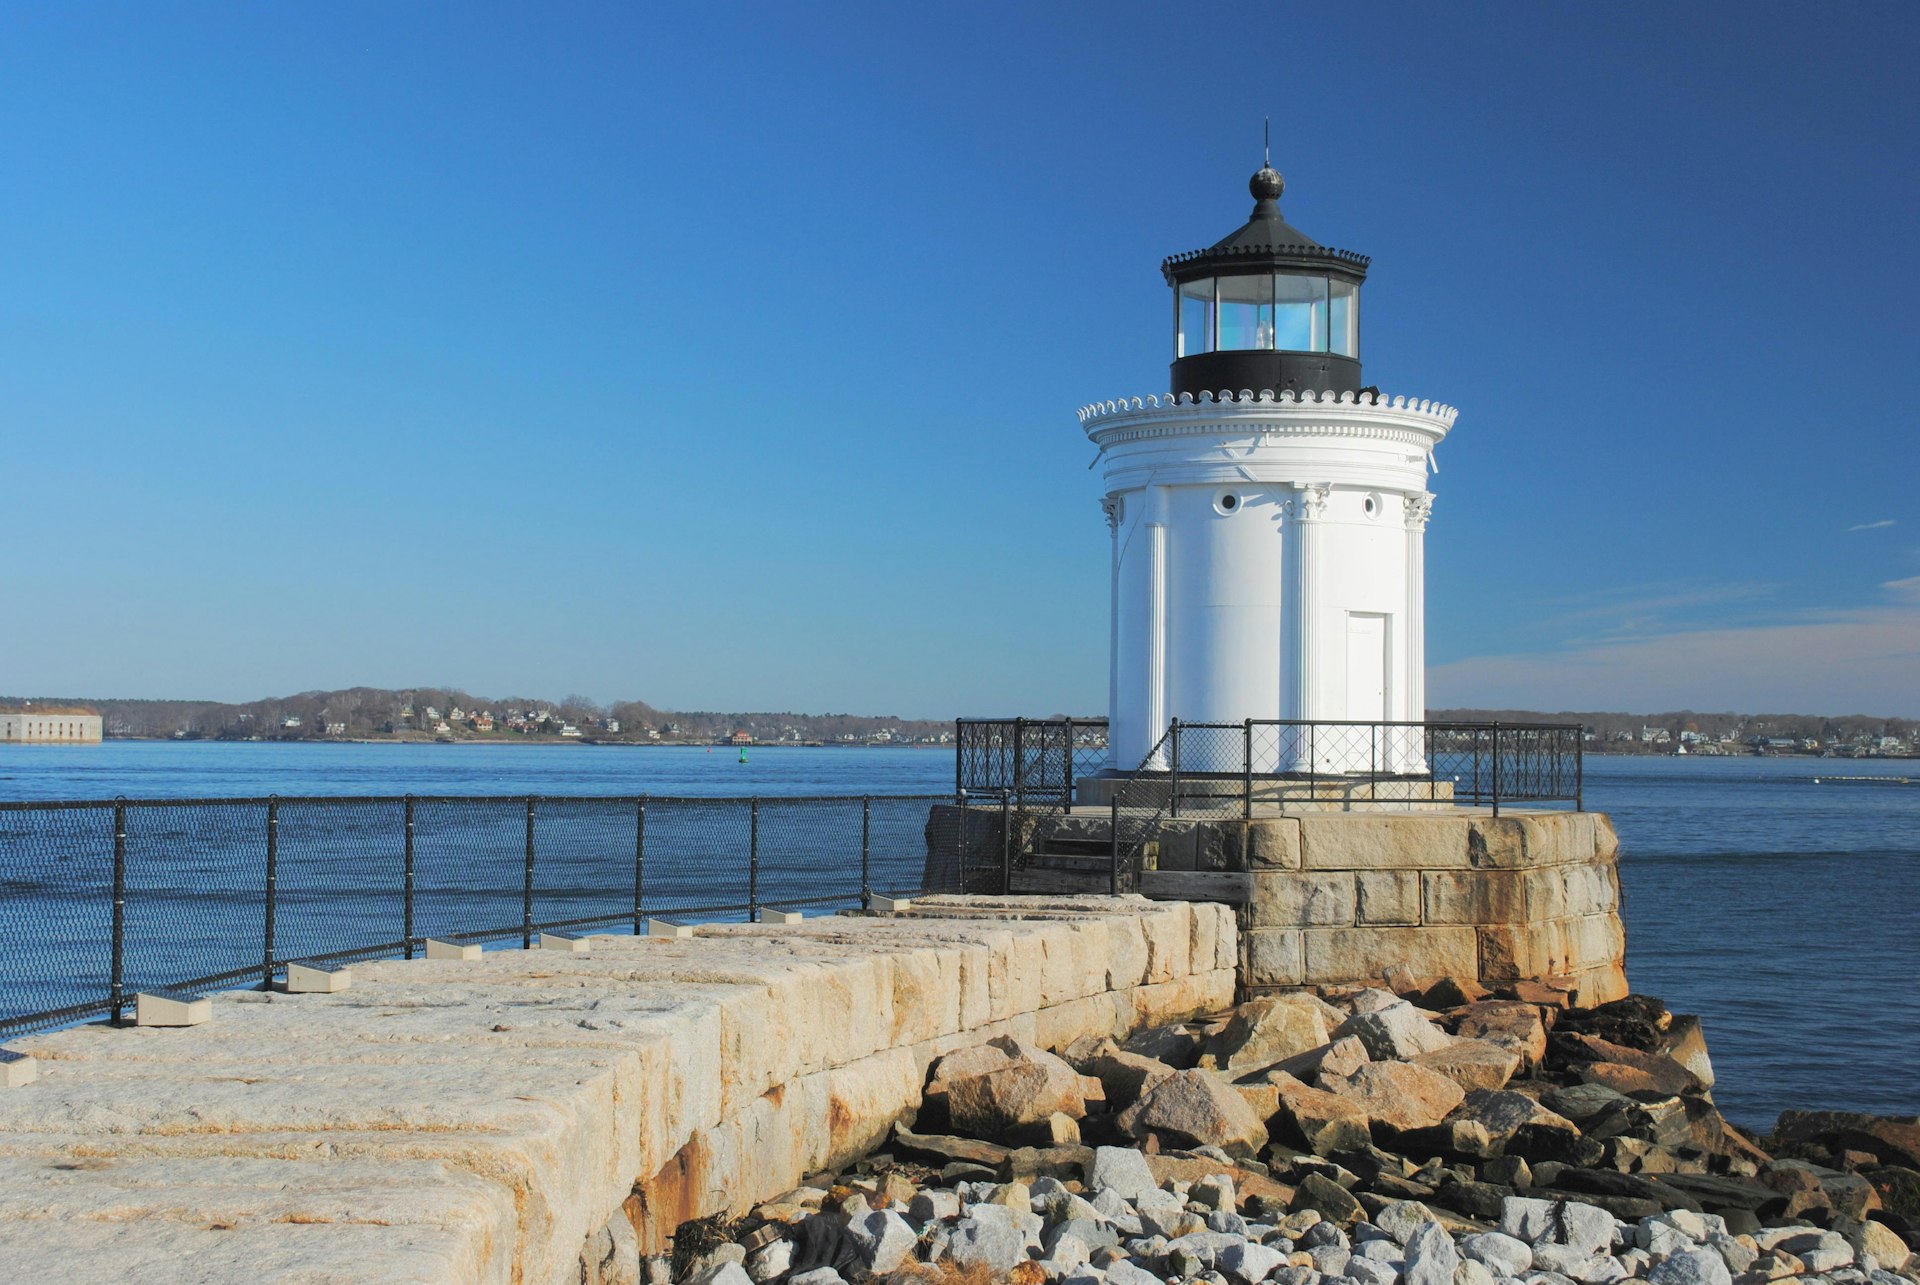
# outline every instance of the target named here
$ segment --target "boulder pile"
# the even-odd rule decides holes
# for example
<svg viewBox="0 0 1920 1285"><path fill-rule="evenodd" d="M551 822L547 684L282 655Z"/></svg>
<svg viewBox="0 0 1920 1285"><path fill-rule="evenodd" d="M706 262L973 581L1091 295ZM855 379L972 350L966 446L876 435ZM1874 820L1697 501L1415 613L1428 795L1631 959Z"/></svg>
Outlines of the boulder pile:
<svg viewBox="0 0 1920 1285"><path fill-rule="evenodd" d="M675 1258L646 1265L655 1285L853 1285L865 1281L1010 1281L1025 1285L1203 1281L1221 1285L1607 1285L1638 1279L1653 1285L1916 1285L1920 1258L1910 1252L1920 1218L1920 1121L1789 1111L1771 1136L1754 1138L1725 1120L1712 1102L1713 1071L1698 1021L1641 995L1582 1011L1551 986L1524 983L1498 998L1466 980L1260 997L1215 1020L1147 1030L1123 1042L1086 1038L1056 1052L1002 1038L937 1060L916 1122L844 1174L824 1175L733 1222L689 1224L675 1240Z"/></svg>

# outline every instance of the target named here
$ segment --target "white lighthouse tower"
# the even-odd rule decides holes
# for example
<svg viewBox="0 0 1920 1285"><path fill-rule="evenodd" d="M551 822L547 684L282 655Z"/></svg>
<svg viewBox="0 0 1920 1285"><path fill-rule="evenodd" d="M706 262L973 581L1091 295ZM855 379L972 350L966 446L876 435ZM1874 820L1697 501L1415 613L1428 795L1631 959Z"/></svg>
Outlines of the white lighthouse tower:
<svg viewBox="0 0 1920 1285"><path fill-rule="evenodd" d="M1248 223L1210 248L1166 259L1161 270L1172 289L1174 354L1171 393L1089 406L1079 416L1104 468L1104 506L1112 532L1110 768L1124 773L1146 764L1172 721L1233 725L1272 720L1371 725L1371 736L1271 734L1252 747L1257 772L1424 771L1419 735L1394 735L1382 725L1425 718L1423 541L1433 498L1427 487L1432 452L1454 423L1455 410L1362 386L1360 297L1367 257L1322 246L1284 222L1279 207L1283 177L1265 166L1249 182L1256 203ZM1239 769L1243 747L1223 737L1187 739L1185 769Z"/></svg>

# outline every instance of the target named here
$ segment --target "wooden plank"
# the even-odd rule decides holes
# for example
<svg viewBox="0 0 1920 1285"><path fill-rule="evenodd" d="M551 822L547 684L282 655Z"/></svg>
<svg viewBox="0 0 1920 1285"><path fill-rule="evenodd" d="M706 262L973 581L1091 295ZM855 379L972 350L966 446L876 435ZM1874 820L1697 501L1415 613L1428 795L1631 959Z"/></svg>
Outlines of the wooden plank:
<svg viewBox="0 0 1920 1285"><path fill-rule="evenodd" d="M1150 899L1224 902L1231 904L1243 904L1252 900L1253 880L1250 872L1182 871L1142 871L1139 876L1139 891Z"/></svg>
<svg viewBox="0 0 1920 1285"><path fill-rule="evenodd" d="M1108 891L1109 879L1106 873L1092 874L1033 867L1013 872L1011 892L1018 894L1059 893L1071 894L1082 893L1104 893Z"/></svg>

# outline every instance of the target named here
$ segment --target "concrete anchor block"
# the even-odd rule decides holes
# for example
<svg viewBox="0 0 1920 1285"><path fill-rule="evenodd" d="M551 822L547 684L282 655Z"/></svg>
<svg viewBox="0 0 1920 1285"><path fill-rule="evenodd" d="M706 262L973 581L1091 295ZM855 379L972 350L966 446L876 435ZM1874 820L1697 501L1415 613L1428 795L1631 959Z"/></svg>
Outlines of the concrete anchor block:
<svg viewBox="0 0 1920 1285"><path fill-rule="evenodd" d="M434 939L425 939L426 959L433 960L476 961L481 958L482 948L476 944L453 943Z"/></svg>
<svg viewBox="0 0 1920 1285"><path fill-rule="evenodd" d="M796 925L804 922L805 917L802 912L787 910L763 910L761 918L762 923L769 923L787 925Z"/></svg>
<svg viewBox="0 0 1920 1285"><path fill-rule="evenodd" d="M289 962L284 990L290 994L321 993L337 993L349 989L352 979L351 970L346 968L331 969Z"/></svg>
<svg viewBox="0 0 1920 1285"><path fill-rule="evenodd" d="M567 953L584 954L590 952L590 943L587 939L561 934L543 932L538 935L537 949L548 951L558 951Z"/></svg>
<svg viewBox="0 0 1920 1285"><path fill-rule="evenodd" d="M32 1056L0 1048L0 1087L18 1088L33 1082L37 1077L38 1063Z"/></svg>
<svg viewBox="0 0 1920 1285"><path fill-rule="evenodd" d="M872 910L879 914L894 914L910 909L913 899L904 897L893 897L876 894L871 896Z"/></svg>
<svg viewBox="0 0 1920 1285"><path fill-rule="evenodd" d="M649 918L647 922L647 936L680 939L692 938L694 934L693 926L668 920Z"/></svg>
<svg viewBox="0 0 1920 1285"><path fill-rule="evenodd" d="M136 998L136 1025L144 1027L184 1027L197 1025L209 1021L212 1015L211 1001L208 997L163 991L139 993Z"/></svg>

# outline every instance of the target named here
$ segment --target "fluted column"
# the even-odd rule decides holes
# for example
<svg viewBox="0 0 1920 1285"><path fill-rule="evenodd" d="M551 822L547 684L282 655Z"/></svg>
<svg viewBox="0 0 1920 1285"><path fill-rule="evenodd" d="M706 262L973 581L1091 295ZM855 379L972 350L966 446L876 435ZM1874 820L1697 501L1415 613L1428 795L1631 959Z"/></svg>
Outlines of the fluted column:
<svg viewBox="0 0 1920 1285"><path fill-rule="evenodd" d="M1406 536L1406 600L1403 614L1405 621L1404 720L1417 722L1425 720L1424 574L1424 535L1431 513L1434 496L1426 491L1404 497ZM1402 771L1417 772L1425 770L1423 746L1418 738L1413 738L1409 760L1399 765Z"/></svg>
<svg viewBox="0 0 1920 1285"><path fill-rule="evenodd" d="M1110 581L1109 698L1107 708L1109 721L1109 769L1122 770L1117 739L1114 735L1121 708L1120 671L1120 624L1121 546L1119 534L1122 499L1118 494L1105 496L1101 504L1110 535Z"/></svg>
<svg viewBox="0 0 1920 1285"><path fill-rule="evenodd" d="M1167 606L1167 523L1165 486L1152 486L1146 490L1146 531L1148 538L1148 638L1146 718L1145 739L1150 749L1167 730L1170 716L1167 707L1167 657L1168 629ZM1155 768L1165 766L1156 759Z"/></svg>

